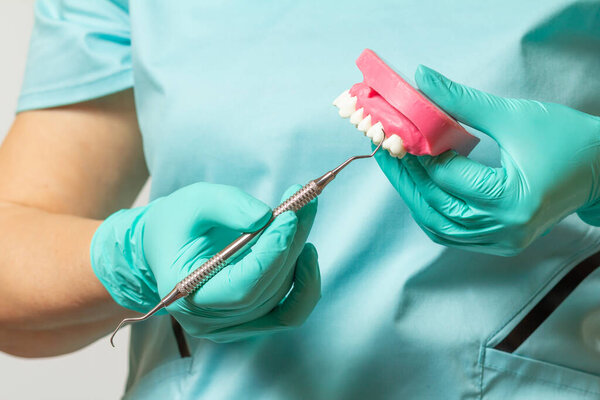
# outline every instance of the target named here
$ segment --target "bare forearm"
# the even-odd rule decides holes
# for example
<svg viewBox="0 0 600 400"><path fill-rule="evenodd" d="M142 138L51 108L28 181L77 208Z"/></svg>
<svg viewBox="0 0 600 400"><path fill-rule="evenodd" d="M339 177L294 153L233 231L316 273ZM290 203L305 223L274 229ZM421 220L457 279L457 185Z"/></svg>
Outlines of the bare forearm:
<svg viewBox="0 0 600 400"><path fill-rule="evenodd" d="M132 89L86 102L49 109L29 111L18 114L13 125L0 147L0 351L31 357L60 354L77 349L109 332L123 316L134 314L115 303L92 271L89 254L90 242L101 220L121 208L129 207L148 176L144 158L140 131L138 127Z"/></svg>
<svg viewBox="0 0 600 400"><path fill-rule="evenodd" d="M0 329L0 343L2 343L2 347L1 351L15 356L31 358L56 356L72 352L80 349L111 332L121 319L120 316L107 319L85 323L80 322L73 326L65 326L65 327L46 330L37 330L27 329L23 330L15 329Z"/></svg>
<svg viewBox="0 0 600 400"><path fill-rule="evenodd" d="M89 258L89 244L100 221L72 216L54 214L32 208L4 203L0 203L0 299L0 329L5 334L0 336L0 346L4 348L15 344L16 337L9 332L30 332L29 337L51 335L53 331L68 329L71 333L63 340L74 341L75 348L92 341L105 334L114 321L132 313L116 304L93 273ZM80 335L71 335L80 328ZM55 335L54 342L61 339ZM66 347L64 343L56 348Z"/></svg>

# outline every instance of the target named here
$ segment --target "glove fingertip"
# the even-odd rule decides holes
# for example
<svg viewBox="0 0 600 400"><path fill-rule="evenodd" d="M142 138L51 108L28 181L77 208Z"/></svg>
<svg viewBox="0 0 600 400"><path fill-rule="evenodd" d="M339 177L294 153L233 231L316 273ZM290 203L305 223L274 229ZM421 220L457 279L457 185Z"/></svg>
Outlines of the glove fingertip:
<svg viewBox="0 0 600 400"><path fill-rule="evenodd" d="M261 201L252 197L249 197L245 205L241 211L241 214L248 218L248 230L252 231L260 228L265 225L271 216L272 215L272 211L270 207Z"/></svg>
<svg viewBox="0 0 600 400"><path fill-rule="evenodd" d="M284 193L281 198L280 202L283 202L289 198L294 194L300 189L302 188L302 185L298 184L294 184L285 190Z"/></svg>
<svg viewBox="0 0 600 400"><path fill-rule="evenodd" d="M447 78L438 72L424 65L419 65L415 73L415 80L419 88L427 94L435 95L437 90L444 89L448 89L446 84Z"/></svg>
<svg viewBox="0 0 600 400"><path fill-rule="evenodd" d="M587 224L592 226L596 226L596 227L600 226L600 210L596 207L587 208L579 209L577 213L580 219Z"/></svg>
<svg viewBox="0 0 600 400"><path fill-rule="evenodd" d="M316 248L312 243L308 242L304 245L304 247L300 255L300 258L304 259L310 262L317 263L318 261L318 253Z"/></svg>
<svg viewBox="0 0 600 400"><path fill-rule="evenodd" d="M415 79L419 88L428 98L455 118L457 118L459 112L473 102L464 103L465 95L468 90L461 85L456 83L440 73L426 66L420 65L415 74ZM468 122L458 118L463 122Z"/></svg>

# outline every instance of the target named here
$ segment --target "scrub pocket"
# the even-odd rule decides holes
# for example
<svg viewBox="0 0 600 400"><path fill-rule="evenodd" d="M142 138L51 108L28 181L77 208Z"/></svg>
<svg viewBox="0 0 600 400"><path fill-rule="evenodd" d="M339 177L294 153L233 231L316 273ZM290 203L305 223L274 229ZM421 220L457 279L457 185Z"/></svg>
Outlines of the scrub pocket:
<svg viewBox="0 0 600 400"><path fill-rule="evenodd" d="M481 399L541 399L545 400L600 399L600 323L592 327L592 331L586 333L586 319L600 313L600 253L597 248L594 254L567 266L551 280L517 313L482 346L479 361L481 372Z"/></svg>

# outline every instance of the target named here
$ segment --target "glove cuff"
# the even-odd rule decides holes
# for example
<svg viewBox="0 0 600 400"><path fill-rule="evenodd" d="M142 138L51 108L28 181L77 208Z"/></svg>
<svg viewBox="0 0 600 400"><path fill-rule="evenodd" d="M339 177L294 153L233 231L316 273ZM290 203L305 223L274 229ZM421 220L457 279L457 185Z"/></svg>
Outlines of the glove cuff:
<svg viewBox="0 0 600 400"><path fill-rule="evenodd" d="M145 313L160 301L156 281L145 259L142 240L143 236L143 218L148 206L131 209L122 210L113 214L102 223L94 234L90 248L91 263L95 274L116 302L123 307L139 312Z"/></svg>

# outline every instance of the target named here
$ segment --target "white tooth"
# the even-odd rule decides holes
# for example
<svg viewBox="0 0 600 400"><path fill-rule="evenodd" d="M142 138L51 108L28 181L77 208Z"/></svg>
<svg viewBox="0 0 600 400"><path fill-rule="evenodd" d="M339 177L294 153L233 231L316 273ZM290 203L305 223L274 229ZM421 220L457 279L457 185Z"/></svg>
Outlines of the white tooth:
<svg viewBox="0 0 600 400"><path fill-rule="evenodd" d="M366 133L371 127L371 117L372 116L368 115L358 124L357 129L361 131Z"/></svg>
<svg viewBox="0 0 600 400"><path fill-rule="evenodd" d="M332 104L338 107L339 107L340 102L345 98L347 98L351 97L349 93L349 90L346 90L340 94L333 102Z"/></svg>
<svg viewBox="0 0 600 400"><path fill-rule="evenodd" d="M384 139L383 128L381 122L377 122L377 123L369 128L367 132L367 136L371 138L373 142L373 143L378 144Z"/></svg>
<svg viewBox="0 0 600 400"><path fill-rule="evenodd" d="M390 140L391 139L387 138L383 141L382 148L389 151L390 147Z"/></svg>
<svg viewBox="0 0 600 400"><path fill-rule="evenodd" d="M392 135L385 141L389 141L389 153L393 156L397 158L403 158L405 154L406 156L406 151L403 145L403 142L401 138L397 135Z"/></svg>
<svg viewBox="0 0 600 400"><path fill-rule="evenodd" d="M353 112L356 111L356 104L357 98L355 97L351 97L348 99L343 99L339 107L340 107L339 114L341 117L346 118L350 117Z"/></svg>
<svg viewBox="0 0 600 400"><path fill-rule="evenodd" d="M363 118L363 113L364 109L362 107L351 114L350 118L350 122L355 125L359 124Z"/></svg>
<svg viewBox="0 0 600 400"><path fill-rule="evenodd" d="M377 131L373 138L372 139L373 143L377 145L384 139L384 134L382 130L381 131Z"/></svg>
<svg viewBox="0 0 600 400"><path fill-rule="evenodd" d="M374 130L372 126L371 128L369 128L365 134L366 134L366 136L372 139L374 134L376 130L375 128Z"/></svg>

